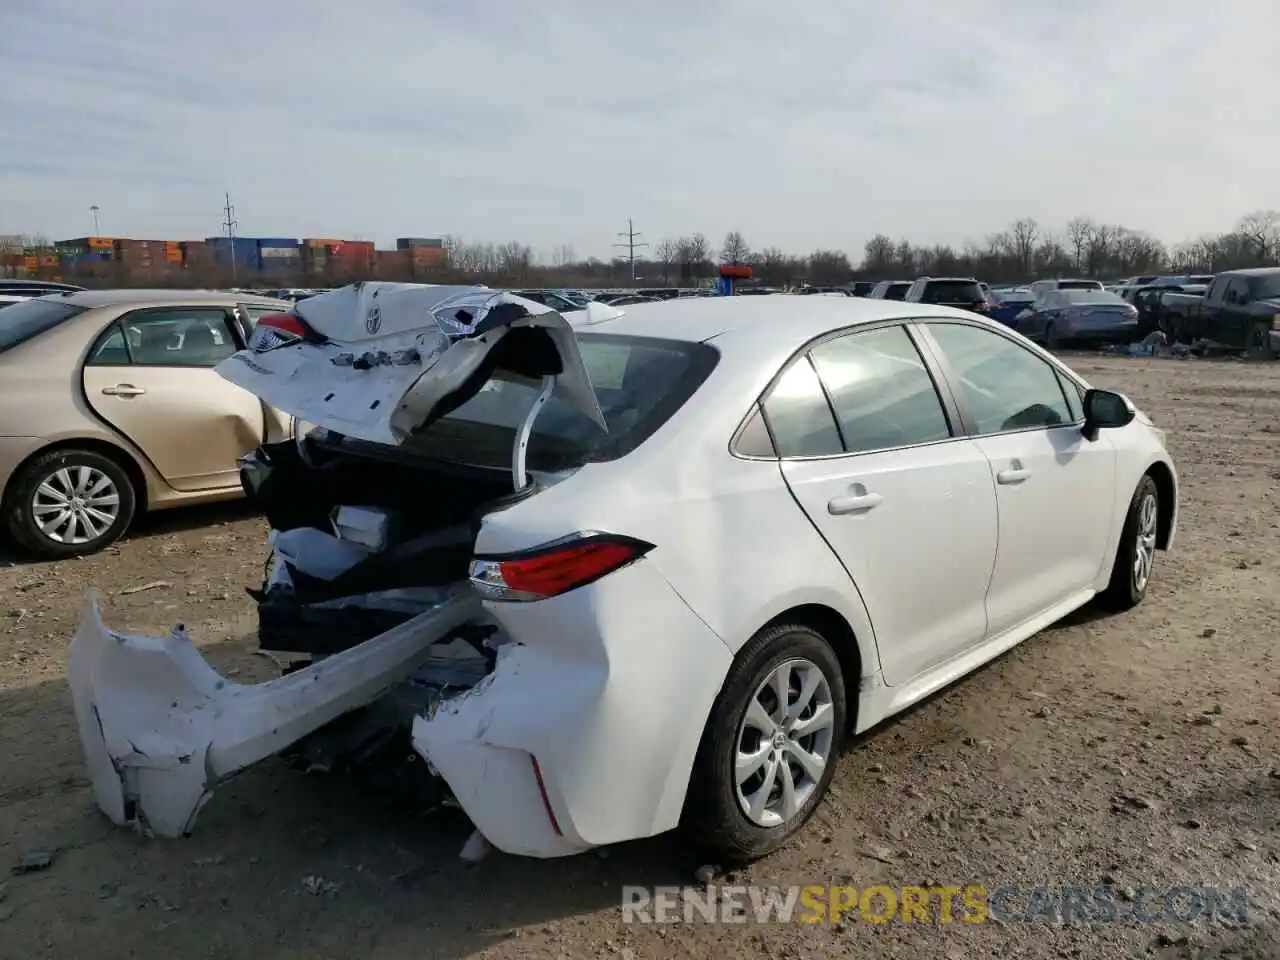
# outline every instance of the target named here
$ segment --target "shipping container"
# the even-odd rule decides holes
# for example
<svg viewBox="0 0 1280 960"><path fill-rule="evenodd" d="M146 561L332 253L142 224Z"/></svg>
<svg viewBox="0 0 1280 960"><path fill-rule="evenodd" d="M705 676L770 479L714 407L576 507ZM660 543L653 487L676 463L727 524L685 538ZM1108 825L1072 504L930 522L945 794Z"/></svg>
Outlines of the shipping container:
<svg viewBox="0 0 1280 960"><path fill-rule="evenodd" d="M296 260L301 258L298 246L289 247L261 246L259 250L260 255L263 260Z"/></svg>
<svg viewBox="0 0 1280 960"><path fill-rule="evenodd" d="M443 238L401 238L396 241L398 250L410 250L422 248L443 248Z"/></svg>
<svg viewBox="0 0 1280 960"><path fill-rule="evenodd" d="M334 239L306 238L303 242L306 247L318 247L322 248L342 244L341 240Z"/></svg>
<svg viewBox="0 0 1280 960"><path fill-rule="evenodd" d="M297 249L299 245L298 239L292 238L258 238L257 243L260 248L292 248Z"/></svg>

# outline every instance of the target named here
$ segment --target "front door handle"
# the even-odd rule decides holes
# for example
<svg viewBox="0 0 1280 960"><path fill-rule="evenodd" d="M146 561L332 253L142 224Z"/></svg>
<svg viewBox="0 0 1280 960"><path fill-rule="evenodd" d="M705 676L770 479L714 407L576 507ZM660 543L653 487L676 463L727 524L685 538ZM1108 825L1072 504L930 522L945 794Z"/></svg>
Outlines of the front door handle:
<svg viewBox="0 0 1280 960"><path fill-rule="evenodd" d="M1007 469L997 472L997 483L1005 485L1011 485L1020 483L1026 480L1030 475L1030 471L1020 466Z"/></svg>
<svg viewBox="0 0 1280 960"><path fill-rule="evenodd" d="M855 486L854 492L847 496L832 498L828 504L828 511L830 515L836 516L867 512L873 509L881 503L883 499L882 495L867 492L860 484Z"/></svg>
<svg viewBox="0 0 1280 960"><path fill-rule="evenodd" d="M117 384L117 385L105 387L101 390L102 394L110 396L131 397L146 394L145 388L137 387L131 384Z"/></svg>

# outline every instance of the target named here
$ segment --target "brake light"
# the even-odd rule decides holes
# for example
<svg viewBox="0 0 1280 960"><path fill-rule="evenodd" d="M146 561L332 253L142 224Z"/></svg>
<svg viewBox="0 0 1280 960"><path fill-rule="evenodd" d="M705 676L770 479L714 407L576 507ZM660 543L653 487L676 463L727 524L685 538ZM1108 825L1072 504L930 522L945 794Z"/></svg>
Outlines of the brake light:
<svg viewBox="0 0 1280 960"><path fill-rule="evenodd" d="M486 599L505 601L532 601L556 596L593 582L643 557L654 545L633 538L599 533L585 533L516 554L497 556L478 556L471 562L470 581Z"/></svg>
<svg viewBox="0 0 1280 960"><path fill-rule="evenodd" d="M260 317L255 325L249 341L250 348L257 353L261 353L298 343L306 337L307 331L299 318L292 314L281 313L279 314L266 314Z"/></svg>

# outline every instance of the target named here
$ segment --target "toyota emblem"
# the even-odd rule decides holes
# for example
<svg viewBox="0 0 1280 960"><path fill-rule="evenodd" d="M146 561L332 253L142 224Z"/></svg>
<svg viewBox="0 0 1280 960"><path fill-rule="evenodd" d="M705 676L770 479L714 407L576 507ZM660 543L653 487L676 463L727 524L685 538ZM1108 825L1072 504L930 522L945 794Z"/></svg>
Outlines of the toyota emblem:
<svg viewBox="0 0 1280 960"><path fill-rule="evenodd" d="M367 314L365 326L367 332L371 335L375 334L379 331L381 323L381 317L379 307L375 305Z"/></svg>

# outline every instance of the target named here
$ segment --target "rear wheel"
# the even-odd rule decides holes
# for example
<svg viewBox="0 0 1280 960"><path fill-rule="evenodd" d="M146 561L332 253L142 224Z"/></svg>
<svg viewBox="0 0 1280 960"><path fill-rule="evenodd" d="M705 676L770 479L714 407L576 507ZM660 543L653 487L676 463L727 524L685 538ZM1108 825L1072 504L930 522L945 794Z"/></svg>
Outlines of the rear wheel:
<svg viewBox="0 0 1280 960"><path fill-rule="evenodd" d="M776 850L807 822L827 791L845 731L846 706L844 678L834 651L824 638L803 624L780 624L765 629L750 640L739 655L708 719L690 782L682 828L693 842L730 859L755 859Z"/></svg>
<svg viewBox="0 0 1280 960"><path fill-rule="evenodd" d="M1053 351L1058 350L1063 348L1064 344L1058 334L1056 327L1051 323L1046 327L1045 338L1045 343L1046 349Z"/></svg>
<svg viewBox="0 0 1280 960"><path fill-rule="evenodd" d="M1159 496L1156 484L1151 476L1144 475L1134 494L1126 516L1109 584L1099 598L1103 605L1115 611L1123 611L1133 608L1143 600L1149 584L1155 557L1158 529Z"/></svg>
<svg viewBox="0 0 1280 960"><path fill-rule="evenodd" d="M128 474L116 461L95 451L80 449L61 449L39 456L18 471L13 478L4 511L8 531L17 543L38 556L53 559L84 555L100 550L120 537L132 521L136 507L136 493Z"/></svg>

